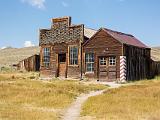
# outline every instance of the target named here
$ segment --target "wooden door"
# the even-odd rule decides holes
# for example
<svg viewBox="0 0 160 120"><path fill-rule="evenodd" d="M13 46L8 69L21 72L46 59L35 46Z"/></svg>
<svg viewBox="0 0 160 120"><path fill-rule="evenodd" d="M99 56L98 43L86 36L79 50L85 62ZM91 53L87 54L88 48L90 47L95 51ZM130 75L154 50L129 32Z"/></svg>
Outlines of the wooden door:
<svg viewBox="0 0 160 120"><path fill-rule="evenodd" d="M66 54L65 53L63 54L59 54L58 56L58 60L59 64L58 62L59 70L58 68L59 73L58 76L61 77L66 77Z"/></svg>
<svg viewBox="0 0 160 120"><path fill-rule="evenodd" d="M108 81L108 58L104 56L103 57L99 57L99 80L102 81Z"/></svg>
<svg viewBox="0 0 160 120"><path fill-rule="evenodd" d="M116 67L116 57L114 56L110 56L109 59L109 64L108 73L108 77L109 81L115 81L116 79L117 74L115 73L117 73L116 70L117 72Z"/></svg>

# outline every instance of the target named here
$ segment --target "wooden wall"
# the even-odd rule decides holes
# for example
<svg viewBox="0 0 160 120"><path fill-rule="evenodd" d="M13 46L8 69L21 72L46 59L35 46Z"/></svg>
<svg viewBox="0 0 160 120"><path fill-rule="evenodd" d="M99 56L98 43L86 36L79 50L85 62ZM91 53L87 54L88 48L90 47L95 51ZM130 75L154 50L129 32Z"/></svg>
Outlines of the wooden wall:
<svg viewBox="0 0 160 120"><path fill-rule="evenodd" d="M129 45L124 45L124 55L126 56L127 66L127 80L138 80L148 78L150 77L150 49L148 48L141 48Z"/></svg>
<svg viewBox="0 0 160 120"><path fill-rule="evenodd" d="M160 61L157 61L151 60L151 67L150 74L153 79L155 76L159 76L160 74Z"/></svg>
<svg viewBox="0 0 160 120"><path fill-rule="evenodd" d="M53 45L41 45L41 53L40 51L41 59L41 65L40 69L41 77L60 77L59 74L60 70L59 66L58 55L59 54L65 53L66 55L66 67L63 69L67 69L64 71L66 71L65 76L61 76L61 77L72 78L78 78L79 80L80 76L81 62L80 46L81 47L79 44L79 41L75 41L77 42L60 43L56 43ZM78 65L69 65L69 46L77 46L79 48L78 59ZM44 47L49 47L51 51L50 54L50 66L47 68L43 66L43 60L42 62L43 54L43 48L46 48Z"/></svg>
<svg viewBox="0 0 160 120"><path fill-rule="evenodd" d="M99 75L98 71L99 72L98 68L99 64L98 58L101 56L107 56L105 57L115 56L116 58L116 66L109 66L109 71L113 69L115 70L116 74L116 79L119 79L120 77L120 57L122 54L122 44L116 40L112 37L102 30L99 32L86 43L83 47L83 73L85 77L92 79L99 79L98 75ZM85 62L85 53L90 53L88 52L93 52L94 54L94 73L86 73ZM110 79L112 79L111 77Z"/></svg>

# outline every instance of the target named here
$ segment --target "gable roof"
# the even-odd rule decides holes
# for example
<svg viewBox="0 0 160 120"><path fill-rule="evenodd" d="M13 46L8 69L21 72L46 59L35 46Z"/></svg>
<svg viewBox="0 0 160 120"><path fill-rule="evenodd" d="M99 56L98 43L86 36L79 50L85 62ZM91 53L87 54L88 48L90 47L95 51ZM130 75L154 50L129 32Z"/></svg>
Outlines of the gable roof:
<svg viewBox="0 0 160 120"><path fill-rule="evenodd" d="M150 48L147 46L139 40L132 35L131 34L127 34L120 32L114 31L106 28L102 28L102 29L114 38L122 43L135 46L145 48Z"/></svg>

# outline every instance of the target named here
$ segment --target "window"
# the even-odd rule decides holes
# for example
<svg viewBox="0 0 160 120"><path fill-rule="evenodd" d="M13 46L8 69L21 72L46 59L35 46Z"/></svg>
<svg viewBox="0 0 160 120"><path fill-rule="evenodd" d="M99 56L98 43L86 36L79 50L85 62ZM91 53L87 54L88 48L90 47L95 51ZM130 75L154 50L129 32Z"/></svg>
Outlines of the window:
<svg viewBox="0 0 160 120"><path fill-rule="evenodd" d="M115 66L116 64L116 57L109 57L109 65L111 66Z"/></svg>
<svg viewBox="0 0 160 120"><path fill-rule="evenodd" d="M78 47L74 46L73 46L69 48L69 54L70 58L69 56L70 61L69 59L70 65L78 65Z"/></svg>
<svg viewBox="0 0 160 120"><path fill-rule="evenodd" d="M43 48L43 64L45 67L49 67L50 63L50 48Z"/></svg>
<svg viewBox="0 0 160 120"><path fill-rule="evenodd" d="M94 70L94 53L86 53L85 56L86 70L88 72L93 72Z"/></svg>
<svg viewBox="0 0 160 120"><path fill-rule="evenodd" d="M106 65L106 57L101 57L100 60L100 65Z"/></svg>

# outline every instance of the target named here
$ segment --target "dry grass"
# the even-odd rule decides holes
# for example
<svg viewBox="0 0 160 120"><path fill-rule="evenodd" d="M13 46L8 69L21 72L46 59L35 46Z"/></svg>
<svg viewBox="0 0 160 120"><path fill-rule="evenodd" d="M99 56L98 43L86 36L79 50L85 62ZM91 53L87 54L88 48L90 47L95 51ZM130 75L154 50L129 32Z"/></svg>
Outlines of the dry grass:
<svg viewBox="0 0 160 120"><path fill-rule="evenodd" d="M44 81L36 80L36 77L37 73L21 73L9 74L5 73L7 74L0 74L0 119L15 120L50 120L50 119L54 120L59 119L60 113L60 111L67 107L79 94L88 92L92 90L96 90L105 88L104 86L98 85L85 85L77 81L62 81L58 80L48 81ZM30 76L35 76L35 79L30 79L29 75Z"/></svg>
<svg viewBox="0 0 160 120"><path fill-rule="evenodd" d="M153 80L146 80L137 82L133 85L122 87L120 88L107 90L104 94L97 96L89 98L87 102L84 104L83 109L81 113L82 116L91 116L96 117L96 120L159 120L160 118L160 77Z"/></svg>
<svg viewBox="0 0 160 120"><path fill-rule="evenodd" d="M4 103L1 103L0 106L1 106L0 111L0 119L3 120L58 120L58 116L56 112L50 111L45 110L47 111L45 111L37 109L29 109L22 106L16 106L15 104L15 106L12 104L8 104L4 105Z"/></svg>

